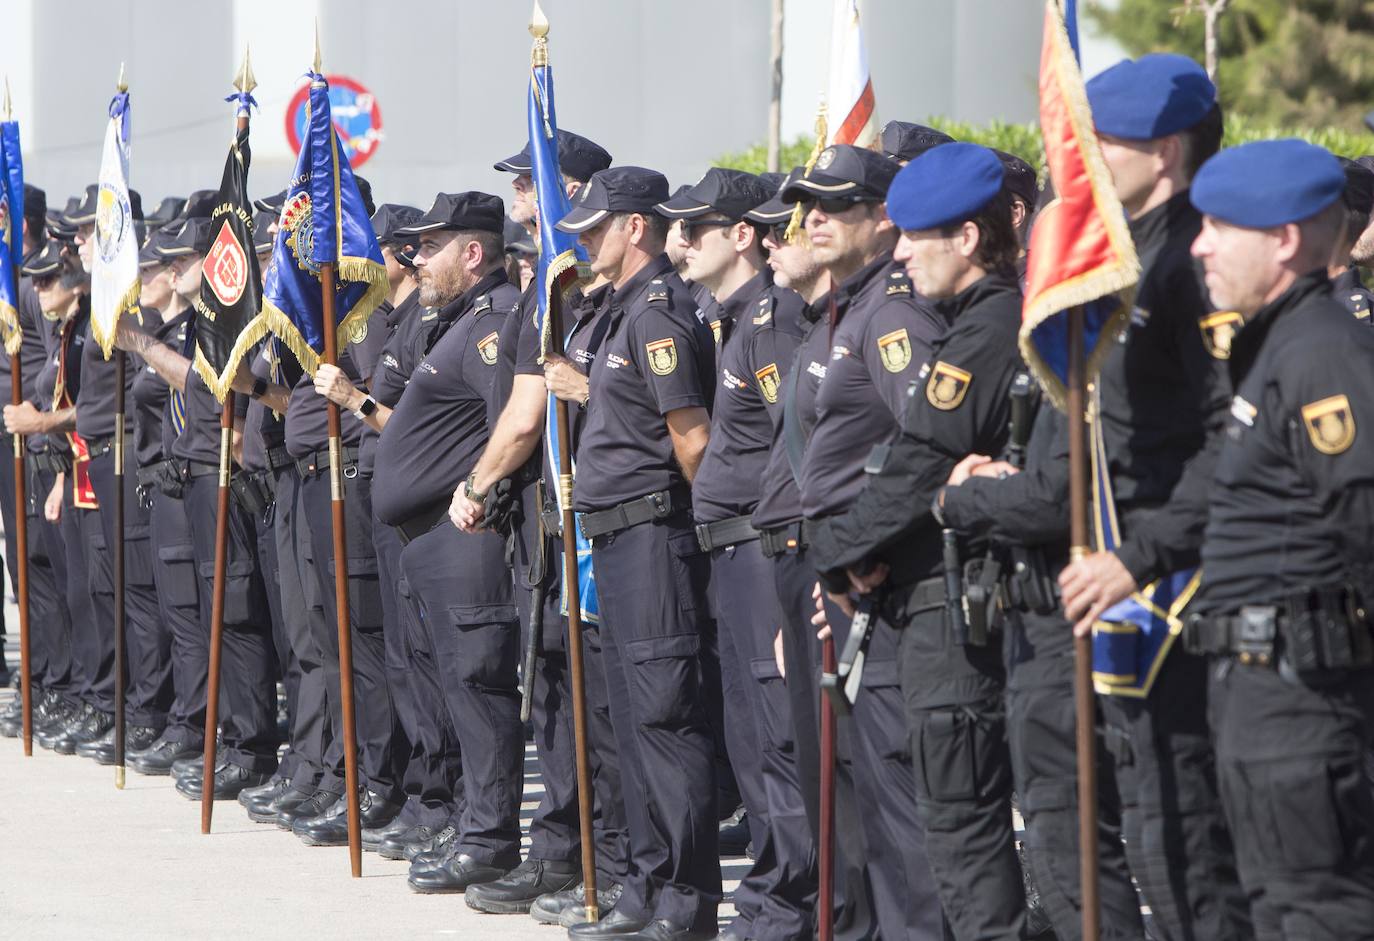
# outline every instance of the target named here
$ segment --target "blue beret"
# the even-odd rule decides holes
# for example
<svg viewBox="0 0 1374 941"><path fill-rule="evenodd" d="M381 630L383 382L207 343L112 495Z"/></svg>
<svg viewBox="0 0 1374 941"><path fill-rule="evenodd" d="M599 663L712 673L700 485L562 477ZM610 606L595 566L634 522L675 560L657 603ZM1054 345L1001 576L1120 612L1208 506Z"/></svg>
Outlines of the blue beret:
<svg viewBox="0 0 1374 941"><path fill-rule="evenodd" d="M1339 160L1325 149L1297 139L1283 139L1253 142L1221 151L1204 163L1194 179L1190 192L1193 205L1201 212L1231 224L1248 228L1269 228L1308 219L1340 199L1345 187L1345 175Z"/></svg>
<svg viewBox="0 0 1374 941"><path fill-rule="evenodd" d="M1203 68L1191 58L1175 54L1157 53L1143 56L1137 60L1125 60L1098 74L1085 85L1096 129L1100 133L1128 140L1148 140L1166 136L1191 128L1205 118L1216 102L1216 89Z"/></svg>
<svg viewBox="0 0 1374 941"><path fill-rule="evenodd" d="M1003 189L1005 173L1002 163L993 151L983 146L969 143L947 143L935 147L918 156L897 174L888 192L887 211L889 217L901 230L914 231L933 229L970 219Z"/></svg>

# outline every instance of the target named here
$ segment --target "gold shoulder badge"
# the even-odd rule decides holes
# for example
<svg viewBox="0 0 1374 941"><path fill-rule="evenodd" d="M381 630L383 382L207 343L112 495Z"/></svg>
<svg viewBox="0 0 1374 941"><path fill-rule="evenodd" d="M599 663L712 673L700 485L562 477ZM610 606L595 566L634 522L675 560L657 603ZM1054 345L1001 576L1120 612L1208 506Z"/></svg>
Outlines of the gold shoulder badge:
<svg viewBox="0 0 1374 941"><path fill-rule="evenodd" d="M1321 453L1333 455L1346 451L1354 441L1356 434L1356 424L1347 396L1341 394L1326 398L1302 407L1301 413L1312 444Z"/></svg>
<svg viewBox="0 0 1374 941"><path fill-rule="evenodd" d="M887 296L902 295L911 295L912 291L912 287L908 276L903 272L894 272L889 273L889 279L885 292Z"/></svg>
<svg viewBox="0 0 1374 941"><path fill-rule="evenodd" d="M646 302L650 303L667 301L669 297L669 290L665 282L660 279L654 279L650 284L649 290L646 294Z"/></svg>
<svg viewBox="0 0 1374 941"><path fill-rule="evenodd" d="M886 334L878 338L877 343L883 365L889 372L896 373L901 372L909 363L911 359L911 348L906 328L902 328Z"/></svg>
<svg viewBox="0 0 1374 941"><path fill-rule="evenodd" d="M493 332L477 342L477 347L482 360L486 365L492 365L496 363L498 352L498 332Z"/></svg>
<svg viewBox="0 0 1374 941"><path fill-rule="evenodd" d="M754 373L759 384L759 388L765 400L770 404L775 404L778 400L780 384L779 372L776 364L772 363Z"/></svg>
<svg viewBox="0 0 1374 941"><path fill-rule="evenodd" d="M656 375L665 376L671 374L676 368L678 361L674 338L666 338L646 344L650 368Z"/></svg>
<svg viewBox="0 0 1374 941"><path fill-rule="evenodd" d="M942 361L937 361L930 374L926 387L926 396L931 405L940 410L953 410L961 404L971 383L972 377L971 373L948 364Z"/></svg>
<svg viewBox="0 0 1374 941"><path fill-rule="evenodd" d="M1230 358L1231 344L1235 334L1244 324L1243 316L1233 311L1222 311L1200 318L1199 325L1204 345L1208 353L1215 358L1224 360Z"/></svg>
<svg viewBox="0 0 1374 941"><path fill-rule="evenodd" d="M721 342L722 334L722 321L718 319L717 320L711 321L709 325L716 345L719 346Z"/></svg>

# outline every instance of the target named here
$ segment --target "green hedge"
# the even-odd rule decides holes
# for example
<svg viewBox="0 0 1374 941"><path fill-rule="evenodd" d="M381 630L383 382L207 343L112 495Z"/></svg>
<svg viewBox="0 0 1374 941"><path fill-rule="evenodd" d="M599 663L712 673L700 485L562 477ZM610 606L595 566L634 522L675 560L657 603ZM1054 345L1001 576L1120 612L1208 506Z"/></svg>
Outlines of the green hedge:
<svg viewBox="0 0 1374 941"><path fill-rule="evenodd" d="M1231 146L1249 141L1279 137L1299 137L1325 147L1340 156L1353 157L1374 153L1374 136L1369 133L1354 133L1340 129L1283 128L1264 125L1239 116L1231 116L1226 119L1224 146ZM927 123L960 140L974 142L1015 154L1029 161L1039 172L1043 172L1044 157L1038 124L1017 124L995 121L985 125L976 125L934 117ZM717 159L716 165L759 173L766 169L766 144L760 144L739 152L726 154ZM805 163L814 145L814 136L805 135L783 145L780 162L783 171Z"/></svg>

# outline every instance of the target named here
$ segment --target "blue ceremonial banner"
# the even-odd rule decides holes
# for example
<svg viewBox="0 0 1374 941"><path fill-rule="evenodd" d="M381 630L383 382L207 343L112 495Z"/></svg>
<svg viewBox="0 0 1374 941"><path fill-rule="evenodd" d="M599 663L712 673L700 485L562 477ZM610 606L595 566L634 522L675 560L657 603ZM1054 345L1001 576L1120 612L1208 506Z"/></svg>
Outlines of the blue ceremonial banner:
<svg viewBox="0 0 1374 941"><path fill-rule="evenodd" d="M562 303L563 292L579 278L579 265L585 265L587 257L574 235L558 231L555 226L571 208L558 162L557 128L553 94L553 77L549 65L536 62L532 70L527 111L532 180L536 196L540 248L537 267L537 295L536 324L541 332L541 351L548 352L551 305ZM579 527L576 533L580 609L583 621L595 623L599 620L599 607L589 541L582 534ZM560 442L557 433L555 399L550 395L546 415L545 438L552 475L559 474ZM555 487L561 512L564 499L570 499L571 488ZM562 593L563 614L567 614L568 593L565 585ZM538 40L536 44L536 58L543 53Z"/></svg>
<svg viewBox="0 0 1374 941"><path fill-rule="evenodd" d="M18 268L23 252L23 235L24 187L19 128L15 120L0 121L0 266L4 266L0 273L0 339L11 356L18 354L22 339L18 310Z"/></svg>
<svg viewBox="0 0 1374 941"><path fill-rule="evenodd" d="M388 291L385 267L370 220L348 161L341 158L341 147L331 119L328 86L321 74L311 73L309 126L287 192L264 288L262 320L291 350L305 370L312 374L319 365L326 329L337 329L340 349L365 327L366 321ZM327 262L335 265L336 324L325 325L320 269Z"/></svg>

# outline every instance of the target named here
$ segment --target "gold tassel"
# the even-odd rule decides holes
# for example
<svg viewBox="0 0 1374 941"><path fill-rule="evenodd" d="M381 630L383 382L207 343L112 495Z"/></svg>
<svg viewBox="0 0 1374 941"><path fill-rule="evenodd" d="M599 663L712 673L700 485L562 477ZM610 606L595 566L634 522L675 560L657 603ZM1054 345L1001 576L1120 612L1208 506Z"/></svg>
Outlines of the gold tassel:
<svg viewBox="0 0 1374 941"><path fill-rule="evenodd" d="M827 119L827 107L823 98L819 106L815 123L816 140L812 151L805 164L805 172L809 174L827 145L828 132ZM795 239L803 224L803 211L799 202L794 208L790 221L784 235L785 241L791 242Z"/></svg>
<svg viewBox="0 0 1374 941"><path fill-rule="evenodd" d="M119 300L114 319L114 330L107 334L101 328L95 318L91 318L91 328L93 337L99 345L106 360L110 359L115 343L120 318L127 312L135 315L141 324L141 311L139 305L139 300L141 293L141 279L136 279Z"/></svg>
<svg viewBox="0 0 1374 941"><path fill-rule="evenodd" d="M0 331L4 337L4 348L10 357L17 355L21 347L23 336L17 310L14 306L7 304L0 304Z"/></svg>

